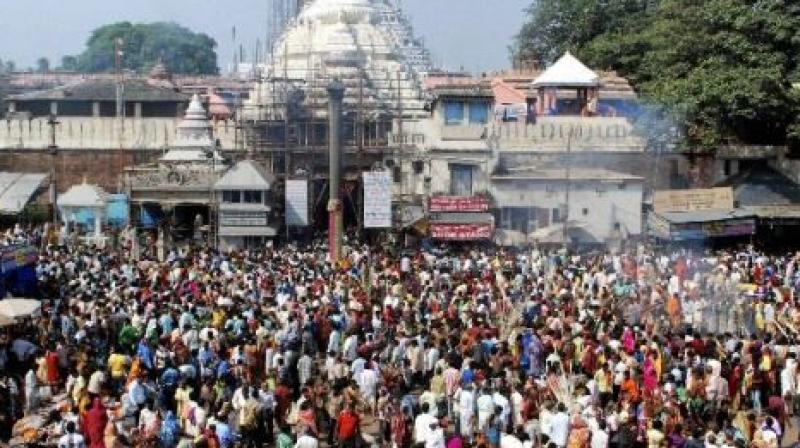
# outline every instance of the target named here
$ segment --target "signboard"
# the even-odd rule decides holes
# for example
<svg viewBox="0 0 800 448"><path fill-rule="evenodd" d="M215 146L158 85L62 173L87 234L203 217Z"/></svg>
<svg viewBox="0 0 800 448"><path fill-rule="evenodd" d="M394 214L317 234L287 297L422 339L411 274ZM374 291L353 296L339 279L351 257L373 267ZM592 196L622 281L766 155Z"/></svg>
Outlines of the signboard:
<svg viewBox="0 0 800 448"><path fill-rule="evenodd" d="M267 213L263 211L224 210L220 211L220 225L233 227L240 226L244 227L261 226L268 226Z"/></svg>
<svg viewBox="0 0 800 448"><path fill-rule="evenodd" d="M674 190L656 191L654 195L654 209L656 213L679 212L685 212L701 210L720 209L732 209L734 206L734 197L732 188L728 187L721 188L680 190Z"/></svg>
<svg viewBox="0 0 800 448"><path fill-rule="evenodd" d="M678 241L702 239L721 237L745 236L754 234L756 230L756 221L753 219L732 219L734 220L718 221L703 223L672 224L667 235L664 235L663 229L654 229L655 235L662 238L669 238Z"/></svg>
<svg viewBox="0 0 800 448"><path fill-rule="evenodd" d="M390 172L386 171L363 172L364 188L364 228L392 228L392 177Z"/></svg>
<svg viewBox="0 0 800 448"><path fill-rule="evenodd" d="M487 223L481 224L431 224L431 236L435 239L454 241L472 241L492 238L494 231L494 225Z"/></svg>
<svg viewBox="0 0 800 448"><path fill-rule="evenodd" d="M449 212L486 212L489 208L489 201L485 198L477 196L439 196L430 198L430 213Z"/></svg>
<svg viewBox="0 0 800 448"><path fill-rule="evenodd" d="M285 199L285 220L287 226L309 226L308 199L308 182L304 179L300 180L287 180L286 184Z"/></svg>

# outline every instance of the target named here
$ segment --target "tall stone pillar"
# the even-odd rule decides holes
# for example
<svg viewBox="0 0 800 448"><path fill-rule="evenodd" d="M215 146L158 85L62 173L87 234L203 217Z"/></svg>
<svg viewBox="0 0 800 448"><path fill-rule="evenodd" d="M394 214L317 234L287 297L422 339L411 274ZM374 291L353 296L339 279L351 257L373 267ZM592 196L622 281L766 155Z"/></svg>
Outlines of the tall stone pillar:
<svg viewBox="0 0 800 448"><path fill-rule="evenodd" d="M341 256L343 224L342 214L343 204L340 197L341 183L341 153L342 149L341 132L342 109L344 90L344 85L336 78L329 85L327 89L329 98L329 200L327 209L329 213L329 232L328 239L330 262L337 262Z"/></svg>

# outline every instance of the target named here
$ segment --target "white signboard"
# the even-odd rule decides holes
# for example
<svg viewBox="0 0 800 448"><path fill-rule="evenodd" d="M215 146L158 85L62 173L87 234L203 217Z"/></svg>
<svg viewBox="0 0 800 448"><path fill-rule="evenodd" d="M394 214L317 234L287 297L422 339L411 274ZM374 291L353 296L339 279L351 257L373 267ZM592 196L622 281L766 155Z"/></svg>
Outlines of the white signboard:
<svg viewBox="0 0 800 448"><path fill-rule="evenodd" d="M392 177L390 172L386 171L363 172L364 188L364 228L392 228Z"/></svg>
<svg viewBox="0 0 800 448"><path fill-rule="evenodd" d="M308 184L307 180L287 180L286 185L285 209L286 213L286 226L309 226L308 203Z"/></svg>

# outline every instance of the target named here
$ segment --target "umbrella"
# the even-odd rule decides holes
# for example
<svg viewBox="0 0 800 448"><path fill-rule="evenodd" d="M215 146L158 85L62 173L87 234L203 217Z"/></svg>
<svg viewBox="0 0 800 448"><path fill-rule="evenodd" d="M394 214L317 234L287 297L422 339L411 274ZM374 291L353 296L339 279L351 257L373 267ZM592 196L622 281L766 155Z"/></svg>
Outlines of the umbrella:
<svg viewBox="0 0 800 448"><path fill-rule="evenodd" d="M0 315L13 319L30 316L38 312L42 303L35 299L13 298L0 300Z"/></svg>

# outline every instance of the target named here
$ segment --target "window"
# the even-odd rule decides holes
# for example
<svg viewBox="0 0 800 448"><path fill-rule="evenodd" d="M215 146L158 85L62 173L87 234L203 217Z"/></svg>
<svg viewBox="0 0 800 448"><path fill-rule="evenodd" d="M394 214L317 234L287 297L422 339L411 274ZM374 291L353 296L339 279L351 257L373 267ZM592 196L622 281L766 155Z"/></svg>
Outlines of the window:
<svg viewBox="0 0 800 448"><path fill-rule="evenodd" d="M731 160L725 160L724 163L724 176L730 176L731 174Z"/></svg>
<svg viewBox="0 0 800 448"><path fill-rule="evenodd" d="M473 186L473 171L474 167L472 165L456 164L450 164L450 194L457 196L472 196Z"/></svg>
<svg viewBox="0 0 800 448"><path fill-rule="evenodd" d="M559 208L553 208L552 211L552 216L551 223L553 223L553 224L562 222L561 215L561 209Z"/></svg>
<svg viewBox="0 0 800 448"><path fill-rule="evenodd" d="M244 193L244 203L253 204L262 204L262 192L255 190L245 190Z"/></svg>
<svg viewBox="0 0 800 448"><path fill-rule="evenodd" d="M482 102L475 103L469 103L469 122L472 124L484 124L488 122L488 103Z"/></svg>
<svg viewBox="0 0 800 448"><path fill-rule="evenodd" d="M589 212L588 208L583 208L582 210L582 214L583 216L587 216Z"/></svg>
<svg viewBox="0 0 800 448"><path fill-rule="evenodd" d="M455 125L462 124L464 120L464 104L461 102L444 102L443 107L444 108L445 122L446 125Z"/></svg>
<svg viewBox="0 0 800 448"><path fill-rule="evenodd" d="M414 174L422 174L424 169L424 162L419 160L412 162L412 166L414 171Z"/></svg>
<svg viewBox="0 0 800 448"><path fill-rule="evenodd" d="M401 167L396 165L392 169L393 182L396 183L401 183L402 181L402 171Z"/></svg>
<svg viewBox="0 0 800 448"><path fill-rule="evenodd" d="M241 191L237 191L233 190L235 191L223 191L223 202L226 203L241 203Z"/></svg>

